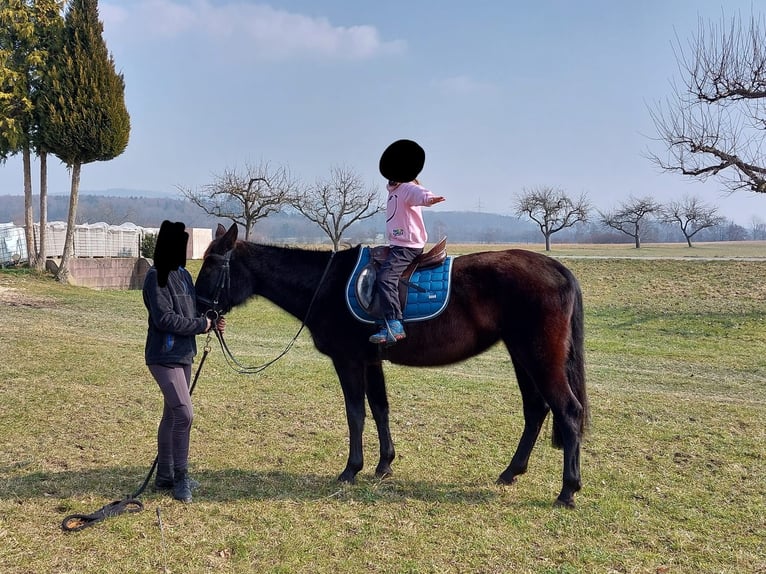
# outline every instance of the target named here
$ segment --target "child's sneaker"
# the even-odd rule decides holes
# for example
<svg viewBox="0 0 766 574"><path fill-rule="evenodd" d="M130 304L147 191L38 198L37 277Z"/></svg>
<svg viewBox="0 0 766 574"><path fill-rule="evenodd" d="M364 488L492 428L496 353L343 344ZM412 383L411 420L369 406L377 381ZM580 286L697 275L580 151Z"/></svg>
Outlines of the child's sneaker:
<svg viewBox="0 0 766 574"><path fill-rule="evenodd" d="M381 326L379 331L370 337L369 342L377 344L392 344L405 338L406 336L402 323L398 320L391 320Z"/></svg>

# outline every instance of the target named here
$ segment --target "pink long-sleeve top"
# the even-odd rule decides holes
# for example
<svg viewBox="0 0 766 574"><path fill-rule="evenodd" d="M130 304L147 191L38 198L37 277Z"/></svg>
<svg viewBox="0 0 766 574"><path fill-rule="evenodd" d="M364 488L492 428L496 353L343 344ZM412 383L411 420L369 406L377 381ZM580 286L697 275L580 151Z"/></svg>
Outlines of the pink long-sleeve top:
<svg viewBox="0 0 766 574"><path fill-rule="evenodd" d="M414 248L423 248L427 241L427 234L422 214L422 206L430 205L429 200L436 195L414 182L394 185L388 185L387 220L386 231L389 244L399 246Z"/></svg>

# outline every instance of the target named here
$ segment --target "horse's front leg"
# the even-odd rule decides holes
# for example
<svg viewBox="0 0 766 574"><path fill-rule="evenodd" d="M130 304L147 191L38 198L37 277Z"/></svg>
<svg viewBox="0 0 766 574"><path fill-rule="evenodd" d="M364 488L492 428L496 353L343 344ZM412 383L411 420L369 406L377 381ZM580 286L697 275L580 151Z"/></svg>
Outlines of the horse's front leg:
<svg viewBox="0 0 766 574"><path fill-rule="evenodd" d="M363 434L365 418L365 407L364 403L365 387L364 364L338 360L334 359L333 364L338 375L344 396L345 405L349 434L349 454L346 467L337 479L342 482L354 483L356 474L363 468Z"/></svg>
<svg viewBox="0 0 766 574"><path fill-rule="evenodd" d="M366 366L366 392L371 411L376 424L380 448L380 456L376 471L376 477L383 478L392 475L391 464L395 458L395 451L390 432L389 415L389 406L384 375L381 363L374 363Z"/></svg>

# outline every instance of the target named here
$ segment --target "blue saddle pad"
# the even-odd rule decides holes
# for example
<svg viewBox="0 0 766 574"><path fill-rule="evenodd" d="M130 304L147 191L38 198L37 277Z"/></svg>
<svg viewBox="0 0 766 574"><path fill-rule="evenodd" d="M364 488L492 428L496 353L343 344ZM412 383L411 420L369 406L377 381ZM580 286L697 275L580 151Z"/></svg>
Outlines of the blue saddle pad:
<svg viewBox="0 0 766 574"><path fill-rule="evenodd" d="M445 309L449 299L451 278L452 259L450 255L441 265L423 270L417 269L409 280L408 292L406 305L403 311L403 320L407 322L428 320L437 316ZM377 319L364 310L357 300L356 284L362 269L370 262L371 252L370 247L363 247L360 251L357 263L348 281L346 289L346 302L353 316L360 321L367 323L374 323Z"/></svg>

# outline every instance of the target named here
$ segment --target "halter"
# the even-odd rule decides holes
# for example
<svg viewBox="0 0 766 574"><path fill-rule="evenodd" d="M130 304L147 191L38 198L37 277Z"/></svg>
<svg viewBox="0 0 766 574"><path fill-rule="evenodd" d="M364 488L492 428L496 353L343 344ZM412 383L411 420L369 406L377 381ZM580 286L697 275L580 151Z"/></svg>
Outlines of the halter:
<svg viewBox="0 0 766 574"><path fill-rule="evenodd" d="M223 255L208 255L215 257L221 257L223 261L216 284L212 301L203 297L198 297L198 300L211 306L205 314L212 322L212 328L219 342L225 361L230 368L240 374L258 374L276 362L289 352L305 326L320 289L327 275L336 253L332 251L330 257L309 303L308 307L298 331L281 352L274 358L263 364L256 366L250 366L244 365L238 361L228 347L224 339L223 333L218 330L216 325L218 318L223 316L219 308L219 298L224 289L228 290L230 286L230 261L233 250L232 248Z"/></svg>

